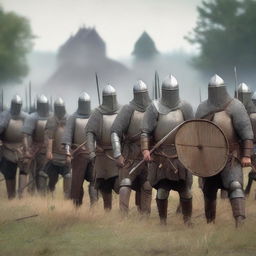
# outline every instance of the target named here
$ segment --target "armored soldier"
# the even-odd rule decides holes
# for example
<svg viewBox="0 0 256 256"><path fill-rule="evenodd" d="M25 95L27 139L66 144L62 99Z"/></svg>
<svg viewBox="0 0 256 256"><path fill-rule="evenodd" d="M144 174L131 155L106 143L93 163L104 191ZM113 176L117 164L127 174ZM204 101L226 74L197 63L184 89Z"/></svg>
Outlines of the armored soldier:
<svg viewBox="0 0 256 256"><path fill-rule="evenodd" d="M110 210L112 207L112 190L114 190L117 194L119 189L118 178L118 168L116 165L111 143L111 128L119 110L119 106L117 102L117 98L116 91L111 85L106 85L103 90L103 103L94 111L89 119L86 129L87 144L90 154L90 158L95 160L94 168L95 174L95 187L100 190L103 198L104 206L104 210Z"/></svg>
<svg viewBox="0 0 256 256"><path fill-rule="evenodd" d="M151 144L159 141L171 130L186 120L193 119L193 111L191 106L187 103L181 100L179 96L179 86L175 76L170 75L162 82L162 95L160 99L153 102L146 110L143 121L141 139L141 149L145 160L150 161L149 180L151 184L157 191L156 199L160 220L162 224L166 224L168 204L168 199L170 190L174 190L179 193L184 223L188 224L192 223L190 222L192 211L192 192L191 194L192 177L191 173L186 170L178 160L174 143L174 135L169 136L168 138L151 156L149 151L151 142Z"/></svg>
<svg viewBox="0 0 256 256"><path fill-rule="evenodd" d="M242 103L238 100L230 97L226 89L223 79L217 75L214 75L209 82L208 91L208 99L200 104L197 110L196 118L206 119L212 121L222 129L229 143L230 151L229 159L223 170L218 174L211 177L203 178L203 189L205 205L205 215L208 223L215 221L216 211L216 194L218 189L221 188L227 190L232 208L237 227L245 218L245 204L243 186L243 179L242 166L248 166L251 162L250 158L253 145L253 133L249 117Z"/></svg>
<svg viewBox="0 0 256 256"><path fill-rule="evenodd" d="M43 194L46 192L47 180L47 175L44 171L45 166L46 162L45 153L46 155L46 149L44 141L44 132L47 120L50 116L49 108L49 104L48 100L45 95L42 95L37 98L37 111L29 115L26 119L23 128L24 139L23 141L25 153L25 157L28 159L30 172L30 180L31 186L30 184L29 190L31 193L35 193L35 188L37 188L39 192Z"/></svg>
<svg viewBox="0 0 256 256"><path fill-rule="evenodd" d="M52 193L55 189L55 186L58 181L59 174L63 176L63 185L64 195L66 199L70 198L71 178L71 174L70 161L67 161L66 152L62 145L62 139L68 116L66 112L65 104L62 98L58 98L54 103L54 116L49 117L46 124L45 131L45 142L47 150L46 155L48 162L45 167L45 171L49 178L48 188Z"/></svg>
<svg viewBox="0 0 256 256"><path fill-rule="evenodd" d="M251 101L255 104L253 105L256 105L256 92L254 92L251 99L253 100Z"/></svg>
<svg viewBox="0 0 256 256"><path fill-rule="evenodd" d="M94 183L93 166L91 161L89 157L89 152L85 143L86 139L85 128L87 124L91 111L91 102L90 97L87 93L83 92L80 96L78 100L78 107L77 111L70 116L68 120L66 125L62 142L65 146L67 155L67 161L71 160L72 170L71 198L76 206L80 206L82 204L84 192L83 187L84 180L87 180L89 183L88 189L90 200L92 206L98 199L98 192L94 187ZM75 150L73 155L72 153L72 161L71 158L71 149Z"/></svg>
<svg viewBox="0 0 256 256"><path fill-rule="evenodd" d="M3 111L0 115L0 127L2 154L2 158L0 166L1 172L3 173L6 183L8 198L11 199L15 197L16 193L16 178L17 168L19 168L19 186L20 198L24 188L26 184L27 177L27 173L25 171L22 159L23 157L23 151L22 140L23 138L22 133L22 129L24 121L27 115L21 110L22 106L22 100L19 95L15 95L12 99L10 109Z"/></svg>
<svg viewBox="0 0 256 256"><path fill-rule="evenodd" d="M252 96L252 92L250 88L245 83L241 83L238 87L238 98L244 105L250 118L253 130L254 136L254 151L252 156L251 157L253 168L249 174L248 173L249 180L248 184L250 184L246 189L246 194L249 194L253 180L256 180L256 173L255 171L256 165L255 147L256 141L256 107L254 103L253 102Z"/></svg>
<svg viewBox="0 0 256 256"><path fill-rule="evenodd" d="M129 172L143 157L140 148L140 144L141 126L144 114L151 101L148 94L148 90L146 84L140 80L133 87L134 98L129 104L124 106L117 116L113 124L111 131L112 131L111 136L112 145L115 159L119 168L119 178L120 182L119 197L119 205L121 212L127 214L129 207L129 202L131 189L135 189L136 193L135 201L138 209L141 213L149 214L151 209L152 188L147 178L147 164L140 165L140 169L137 169L136 174L129 176Z"/></svg>

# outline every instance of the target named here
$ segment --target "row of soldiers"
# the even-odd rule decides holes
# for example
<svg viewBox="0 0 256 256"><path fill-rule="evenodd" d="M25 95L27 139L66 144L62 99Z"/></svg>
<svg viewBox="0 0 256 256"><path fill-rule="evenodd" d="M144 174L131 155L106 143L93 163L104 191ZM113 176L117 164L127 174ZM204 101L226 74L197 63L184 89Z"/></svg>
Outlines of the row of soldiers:
<svg viewBox="0 0 256 256"><path fill-rule="evenodd" d="M156 201L161 223L166 225L169 194L171 190L178 191L184 223L190 225L192 212L192 175L182 164L178 158L175 146L175 133L168 137L153 153L149 150L171 130L185 121L195 119L207 119L218 125L224 133L230 145L229 160L221 172L211 177L203 178L201 186L204 195L205 215L208 223L215 221L216 209L216 197L218 189L227 190L237 227L245 218L245 206L242 167L251 165L251 159L254 137L252 125L256 119L256 110L251 98L251 92L245 84L240 85L238 91L239 100L232 97L228 94L224 80L215 74L210 80L208 87L208 99L199 105L195 115L190 104L180 99L178 82L174 76L170 75L162 82L161 95L159 99L151 101L146 84L140 80L133 87L133 100L128 104L121 107L118 103L115 89L110 85L105 86L102 93L102 104L91 113L90 98L88 94L84 93L79 97L77 111L69 117L66 112L64 103L62 99L57 99L54 103L54 114L50 114L48 101L45 96L40 96L37 100L37 112L27 115L21 111L22 102L20 96L15 96L11 103L11 109L0 114L0 133L2 137L2 151L1 170L4 175L9 199L15 197L15 177L18 166L20 170L19 187L20 196L26 185L32 193L36 187L39 192L44 194L48 188L52 192L58 180L59 173L63 176L65 196L71 198L76 206L82 205L83 196L83 180L89 181L89 192L91 205L98 199L98 190L102 196L105 210L110 210L112 206L112 191L119 193L119 205L122 215L128 215L131 190L135 191L135 202L139 212L146 215L151 214L152 188L157 190ZM143 158L144 162L134 172L130 172ZM29 174L30 181L26 181Z"/></svg>

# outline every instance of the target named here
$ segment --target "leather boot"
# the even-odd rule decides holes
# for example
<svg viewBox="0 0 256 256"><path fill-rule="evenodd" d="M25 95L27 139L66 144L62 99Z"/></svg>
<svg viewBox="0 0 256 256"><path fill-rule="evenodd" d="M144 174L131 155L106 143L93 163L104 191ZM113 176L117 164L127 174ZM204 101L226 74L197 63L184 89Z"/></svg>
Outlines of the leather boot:
<svg viewBox="0 0 256 256"><path fill-rule="evenodd" d="M16 191L16 180L14 179L6 179L8 180L4 180L6 181L6 185L7 191L8 199L12 199L15 198L16 193L15 189Z"/></svg>
<svg viewBox="0 0 256 256"><path fill-rule="evenodd" d="M119 206L121 214L125 216L128 215L129 207L129 203L131 191L131 188L126 186L122 187L121 187L119 191Z"/></svg>
<svg viewBox="0 0 256 256"><path fill-rule="evenodd" d="M168 203L168 199L156 199L157 206L160 219L160 224L162 225L166 225L167 223L167 215Z"/></svg>
<svg viewBox="0 0 256 256"><path fill-rule="evenodd" d="M204 198L205 206L205 216L208 224L209 223L213 223L211 222L215 223L216 213L216 198L215 200L211 200L206 198Z"/></svg>
<svg viewBox="0 0 256 256"><path fill-rule="evenodd" d="M19 175L19 183L18 187L19 185L18 191L18 195L20 199L23 197L23 193L25 188L27 184L27 175Z"/></svg>
<svg viewBox="0 0 256 256"><path fill-rule="evenodd" d="M112 192L108 193L109 192L101 192L102 194L104 206L105 211L110 211L112 208Z"/></svg>
<svg viewBox="0 0 256 256"><path fill-rule="evenodd" d="M221 199L227 199L228 197L228 192L225 190L221 189L221 194L220 195Z"/></svg>
<svg viewBox="0 0 256 256"><path fill-rule="evenodd" d="M63 182L63 186L64 198L66 199L70 199L71 187L71 177L64 177Z"/></svg>
<svg viewBox="0 0 256 256"><path fill-rule="evenodd" d="M141 189L141 196L140 200L141 210L141 214L146 215L146 216L150 215L151 209L152 193L152 187L149 185L143 185Z"/></svg>
<svg viewBox="0 0 256 256"><path fill-rule="evenodd" d="M192 210L192 198L188 199L181 198L180 201L181 208L183 216L184 224L185 224L189 226L193 225L192 224L191 222Z"/></svg>
<svg viewBox="0 0 256 256"><path fill-rule="evenodd" d="M234 198L230 200L232 208L233 215L235 219L236 227L237 227L241 226L244 222L245 218L245 199L243 198Z"/></svg>
<svg viewBox="0 0 256 256"><path fill-rule="evenodd" d="M88 186L88 191L90 199L90 206L92 207L98 200L98 190L96 189L95 188L93 184L93 182L90 182Z"/></svg>

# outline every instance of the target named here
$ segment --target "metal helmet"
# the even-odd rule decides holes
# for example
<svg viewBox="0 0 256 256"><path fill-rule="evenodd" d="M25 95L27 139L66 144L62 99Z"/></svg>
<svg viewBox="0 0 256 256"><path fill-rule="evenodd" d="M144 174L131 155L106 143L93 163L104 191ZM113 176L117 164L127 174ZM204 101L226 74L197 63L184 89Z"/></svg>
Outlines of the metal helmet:
<svg viewBox="0 0 256 256"><path fill-rule="evenodd" d="M133 87L133 90L134 98L132 102L134 104L140 109L144 111L145 111L148 106L151 102L151 100L148 93L148 89L146 84L141 80L138 80Z"/></svg>
<svg viewBox="0 0 256 256"><path fill-rule="evenodd" d="M22 106L22 98L18 95L16 95L12 98L11 103L10 112L12 116L18 116L20 114Z"/></svg>
<svg viewBox="0 0 256 256"><path fill-rule="evenodd" d="M249 88L247 84L243 83L242 83L240 84L239 84L237 92L238 92L238 99L246 106L250 101L251 103L252 92L250 88Z"/></svg>
<svg viewBox="0 0 256 256"><path fill-rule="evenodd" d="M180 100L179 95L179 85L177 79L172 75L168 75L164 80L162 84L162 90L161 103L166 106L170 108L174 108L175 107L179 104Z"/></svg>
<svg viewBox="0 0 256 256"><path fill-rule="evenodd" d="M102 96L103 99L101 107L105 112L110 112L108 113L114 112L118 109L118 105L116 91L114 87L110 85L106 85L103 89Z"/></svg>
<svg viewBox="0 0 256 256"><path fill-rule="evenodd" d="M252 101L256 106L256 92L254 92L252 96Z"/></svg>
<svg viewBox="0 0 256 256"><path fill-rule="evenodd" d="M66 112L65 103L61 97L60 97L56 99L54 103L54 114L58 119L62 119L65 116Z"/></svg>
<svg viewBox="0 0 256 256"><path fill-rule="evenodd" d="M78 108L77 112L81 115L90 115L91 111L91 100L89 94L85 93L87 92L82 92L80 96L79 95L78 104Z"/></svg>
<svg viewBox="0 0 256 256"><path fill-rule="evenodd" d="M49 102L46 96L44 95L40 95L37 99L37 112L39 115L39 116L43 117L47 117L49 114Z"/></svg>
<svg viewBox="0 0 256 256"><path fill-rule="evenodd" d="M230 99L230 97L226 89L226 86L224 81L221 77L216 74L210 79L210 80L208 84L208 102L213 105L216 106L222 106L227 103Z"/></svg>

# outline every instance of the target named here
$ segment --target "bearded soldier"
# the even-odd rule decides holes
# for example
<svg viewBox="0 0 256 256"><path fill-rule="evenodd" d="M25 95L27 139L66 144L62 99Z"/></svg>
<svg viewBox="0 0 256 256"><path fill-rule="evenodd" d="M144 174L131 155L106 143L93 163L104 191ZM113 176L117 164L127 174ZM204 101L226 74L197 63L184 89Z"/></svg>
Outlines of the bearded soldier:
<svg viewBox="0 0 256 256"><path fill-rule="evenodd" d="M168 199L170 190L176 190L179 194L183 217L185 223L190 225L190 221L192 212L192 195L191 191L192 179L192 175L182 166L177 157L174 142L174 136L170 136L159 148L154 151L153 156L149 154L150 144L157 142L163 138L167 133L178 125L185 121L193 118L193 111L191 106L187 103L181 100L179 96L179 86L175 76L170 75L163 81L162 88L162 95L160 99L153 102L146 110L143 121L141 139L141 149L145 160L148 161L154 160L150 163L149 180L151 184L157 191L156 199L160 220L162 224L166 224L168 204Z"/></svg>
<svg viewBox="0 0 256 256"><path fill-rule="evenodd" d="M63 176L63 186L64 194L65 198L70 198L71 178L71 174L70 161L67 161L66 152L61 143L68 116L66 112L65 104L62 98L58 98L54 103L54 116L51 116L47 121L45 131L45 142L47 149L46 157L49 162L47 163L44 171L46 172L49 178L49 182L48 187L51 192L55 191L55 186L58 181L59 174Z"/></svg>
<svg viewBox="0 0 256 256"><path fill-rule="evenodd" d="M143 159L140 148L141 125L144 114L151 101L148 94L148 90L146 84L140 80L133 86L134 99L129 104L124 106L113 123L111 138L114 154L119 170L120 189L119 192L119 205L121 212L127 214L128 212L131 189L136 190L136 204L140 212L143 213L149 214L151 209L152 188L147 178L147 164L140 165L140 169L137 170L135 175L129 176L129 172L139 161ZM123 148L121 145L123 142Z"/></svg>
<svg viewBox="0 0 256 256"><path fill-rule="evenodd" d="M30 171L30 179L31 185L29 189L31 193L34 193L36 187L39 192L44 194L46 192L47 180L47 175L44 171L46 160L45 156L46 152L46 148L44 142L44 132L47 120L50 116L48 99L43 95L37 98L37 110L26 118L23 128L24 137L24 141L25 157L28 159Z"/></svg>
<svg viewBox="0 0 256 256"><path fill-rule="evenodd" d="M244 83L241 83L238 87L238 98L244 105L250 118L253 130L254 136L254 149L255 151L256 135L256 107L254 103L253 102L252 96L252 92L248 86ZM249 183L252 184L252 180L256 180L256 171L255 173L256 161L255 152L253 152L253 154L251 158L253 167L254 167L248 175L249 177ZM246 193L249 194L251 185L249 185L246 190Z"/></svg>
<svg viewBox="0 0 256 256"><path fill-rule="evenodd" d="M26 184L27 174L25 171L24 166L22 162L23 153L22 140L23 138L22 133L22 129L24 121L27 115L21 110L22 106L22 100L19 95L15 95L12 100L10 109L3 111L0 115L0 127L2 154L2 158L0 166L1 172L3 173L6 183L8 198L11 199L15 197L16 191L16 178L17 168L19 168L19 188L20 196Z"/></svg>
<svg viewBox="0 0 256 256"><path fill-rule="evenodd" d="M103 199L104 205L104 210L110 210L112 207L112 190L114 190L117 194L119 189L118 178L118 169L116 165L113 153L111 142L111 127L116 117L119 110L119 106L117 102L116 90L110 85L106 85L103 90L103 103L99 107L95 109L90 118L87 125L86 132L87 143L90 154L90 158L95 160L94 168L95 174L95 187L101 191Z"/></svg>
<svg viewBox="0 0 256 256"><path fill-rule="evenodd" d="M67 161L70 161L71 157L71 148L75 150L71 160L72 168L71 198L76 206L80 206L82 204L84 192L83 187L83 183L86 179L89 183L88 189L90 200L92 206L98 199L98 192L94 187L94 183L93 166L91 161L89 157L89 152L85 143L86 139L85 128L87 124L91 111L91 102L90 97L87 93L83 92L80 96L78 100L78 107L77 111L70 116L68 120L66 125L62 142L65 145L67 157Z"/></svg>
<svg viewBox="0 0 256 256"><path fill-rule="evenodd" d="M208 223L215 221L216 209L216 194L218 189L221 188L227 190L231 204L234 218L237 226L245 220L245 204L243 186L243 179L242 166L248 166L251 162L250 158L253 145L253 133L249 117L242 103L236 99L230 97L226 89L223 79L217 75L214 75L209 82L208 91L208 99L200 104L195 117L212 121L222 129L228 141L230 150L229 160L223 170L219 173L211 177L203 178L203 189L205 204L205 215Z"/></svg>

